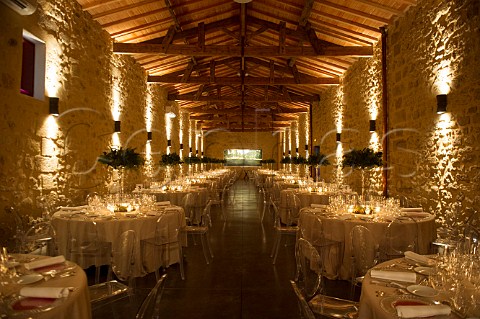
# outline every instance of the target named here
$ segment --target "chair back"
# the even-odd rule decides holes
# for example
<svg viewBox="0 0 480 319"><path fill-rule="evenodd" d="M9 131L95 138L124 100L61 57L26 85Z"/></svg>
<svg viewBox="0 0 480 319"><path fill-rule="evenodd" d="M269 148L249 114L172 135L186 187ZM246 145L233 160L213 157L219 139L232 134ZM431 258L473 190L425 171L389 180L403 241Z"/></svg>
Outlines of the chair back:
<svg viewBox="0 0 480 319"><path fill-rule="evenodd" d="M386 245L385 250L385 259L389 260L390 259L399 258L403 257L405 251L412 251L417 252L418 243L418 232L417 225L416 221L412 218L408 217L402 217L400 218L396 218L392 221L387 226L384 244ZM412 227L412 222L414 227Z"/></svg>
<svg viewBox="0 0 480 319"><path fill-rule="evenodd" d="M118 239L118 240L114 242L112 252L112 270L119 280L123 281L127 281L132 277L133 269L135 261L136 234L134 230L129 230L122 233Z"/></svg>
<svg viewBox="0 0 480 319"><path fill-rule="evenodd" d="M191 220L195 217L195 194L193 193L188 193L182 198L181 205L185 212L185 216Z"/></svg>
<svg viewBox="0 0 480 319"><path fill-rule="evenodd" d="M167 274L164 274L157 282L153 289L149 293L146 298L143 302L136 315L135 319L147 319L160 318L160 303L164 288Z"/></svg>
<svg viewBox="0 0 480 319"><path fill-rule="evenodd" d="M290 282L297 298L298 304L300 311L301 314L301 318L310 319L314 319L316 318L314 314L308 304L305 298L295 282L291 280Z"/></svg>
<svg viewBox="0 0 480 319"><path fill-rule="evenodd" d="M287 195L287 218L284 222L288 225L296 224L298 220L301 206L301 204L300 200L298 196L292 192L288 192Z"/></svg>
<svg viewBox="0 0 480 319"><path fill-rule="evenodd" d="M474 254L474 255L478 254L478 249L480 234L480 230L471 225L467 224L464 229L463 234L463 247L464 253L469 254Z"/></svg>
<svg viewBox="0 0 480 319"><path fill-rule="evenodd" d="M57 255L56 234L55 230L49 221L45 221L36 224L30 227L25 233L22 239L22 249L21 249L23 253L45 255L49 256L53 256Z"/></svg>
<svg viewBox="0 0 480 319"><path fill-rule="evenodd" d="M323 265L322 261L318 252L312 245L310 242L303 238L299 238L297 241L296 252L297 268L299 272L299 277L298 284L306 297L308 298L312 297L320 290L322 281Z"/></svg>
<svg viewBox="0 0 480 319"><path fill-rule="evenodd" d="M360 225L355 225L352 229L350 233L351 246L352 266L352 277L362 276L366 274L368 270L377 264L378 260L378 245L375 240L370 230L364 226Z"/></svg>

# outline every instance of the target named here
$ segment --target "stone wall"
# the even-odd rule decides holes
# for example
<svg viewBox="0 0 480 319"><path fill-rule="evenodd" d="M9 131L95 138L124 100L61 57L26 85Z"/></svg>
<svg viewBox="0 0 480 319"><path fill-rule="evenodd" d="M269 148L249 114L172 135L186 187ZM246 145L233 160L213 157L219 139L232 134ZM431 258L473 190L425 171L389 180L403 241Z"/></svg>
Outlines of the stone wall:
<svg viewBox="0 0 480 319"><path fill-rule="evenodd" d="M388 30L387 48L388 104L389 132L388 191L391 196L407 198L411 206L421 206L426 210L436 214L440 225L458 225L480 208L479 184L480 136L480 76L478 71L480 67L480 3L474 0L440 1L420 1L417 6L411 8L403 18L399 18ZM382 99L380 69L381 62L378 43L373 58L358 60L346 73L340 86L331 88L321 95L321 102L313 111L313 145L321 145L322 152L334 158L351 148L377 147L382 151L380 143L385 135L382 131ZM334 165L322 170L327 180L339 180L358 185L358 180L355 176L345 177L346 169L340 170ZM441 115L436 114L436 94L448 94L448 113ZM378 105L377 124L377 135L368 132L368 122L372 117L373 105ZM335 130L341 131L342 144L335 145ZM377 190L381 189L381 178L379 174L374 180Z"/></svg>
<svg viewBox="0 0 480 319"><path fill-rule="evenodd" d="M166 90L153 84L147 87L145 71L131 57L112 54L112 42L108 34L73 0L58 1L48 0L39 0L36 12L29 16L21 16L4 6L0 6L0 60L4 62L0 64L0 106L2 110L0 161L0 228L5 229L0 238L2 243L12 236L13 216L5 211L5 207L14 207L25 219L41 216L40 199L45 198L54 206L83 204L87 194L94 191L104 193L108 191L112 173L107 167L97 162L97 157L114 146L134 148L145 156L150 156L153 167L149 172L156 171L161 154L166 152L166 147L164 106L166 102ZM22 46L22 33L24 29L46 43L45 99L37 99L20 93ZM56 117L49 115L49 96L59 97L60 116ZM131 186L142 179L147 169L127 173L127 185ZM178 153L179 129L177 116L172 125L173 146ZM114 120L121 120L121 134L114 134ZM154 132L152 143L147 143L147 126ZM151 155L146 153L149 144Z"/></svg>

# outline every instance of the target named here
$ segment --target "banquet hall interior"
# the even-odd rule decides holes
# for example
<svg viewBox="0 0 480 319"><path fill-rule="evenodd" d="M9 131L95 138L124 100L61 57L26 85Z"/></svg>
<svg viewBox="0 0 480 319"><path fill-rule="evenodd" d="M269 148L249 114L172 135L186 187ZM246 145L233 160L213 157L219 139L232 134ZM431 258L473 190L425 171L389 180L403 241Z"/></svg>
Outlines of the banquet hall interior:
<svg viewBox="0 0 480 319"><path fill-rule="evenodd" d="M480 1L473 0L0 0L0 104L1 108L0 187L0 318L394 318L480 318L480 267L478 247L480 214Z"/></svg>

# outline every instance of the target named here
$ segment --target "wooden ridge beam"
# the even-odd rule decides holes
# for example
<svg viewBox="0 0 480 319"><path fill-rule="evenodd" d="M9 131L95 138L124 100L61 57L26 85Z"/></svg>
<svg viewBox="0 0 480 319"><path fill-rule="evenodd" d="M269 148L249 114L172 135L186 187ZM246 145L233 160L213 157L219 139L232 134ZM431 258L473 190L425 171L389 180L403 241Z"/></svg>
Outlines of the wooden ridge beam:
<svg viewBox="0 0 480 319"><path fill-rule="evenodd" d="M181 109L190 113L201 114L203 113L212 115L213 114L240 114L242 110L240 107L237 107L225 109L215 109L200 107L193 108L183 108ZM261 114L268 114L273 112L275 115L280 114L289 114L304 113L309 112L309 108L287 109L276 110L270 109L268 111L265 109L260 110L255 108L250 107L246 107L245 112Z"/></svg>

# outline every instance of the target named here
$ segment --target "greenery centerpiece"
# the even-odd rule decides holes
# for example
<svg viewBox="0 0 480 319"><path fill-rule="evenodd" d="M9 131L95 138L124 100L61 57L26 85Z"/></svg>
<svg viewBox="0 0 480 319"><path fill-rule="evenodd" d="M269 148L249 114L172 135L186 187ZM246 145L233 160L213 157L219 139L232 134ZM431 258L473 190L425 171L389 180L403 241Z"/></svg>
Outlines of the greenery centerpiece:
<svg viewBox="0 0 480 319"><path fill-rule="evenodd" d="M314 181L316 181L320 180L320 166L325 166L330 165L330 163L326 155L319 153L318 154L314 154L310 155L306 161L307 165L313 167L315 172L314 177Z"/></svg>
<svg viewBox="0 0 480 319"><path fill-rule="evenodd" d="M268 159L264 159L260 160L260 162L263 166L263 164L267 164L267 165L269 169L273 169L273 164L277 162L272 158Z"/></svg>
<svg viewBox="0 0 480 319"><path fill-rule="evenodd" d="M98 162L99 162L113 168L114 172L116 172L118 176L118 180L120 181L120 187L119 191L123 193L124 185L124 169L137 169L145 163L145 159L141 155L135 151L135 148L118 148L111 148L109 152L105 152L97 158Z"/></svg>
<svg viewBox="0 0 480 319"><path fill-rule="evenodd" d="M383 166L382 156L382 152L376 152L370 148L364 148L360 150L354 149L343 155L342 166L345 167L350 167L353 169L360 169L362 176L362 196L364 196L365 190L367 186L366 182L368 179L367 173L374 167Z"/></svg>

